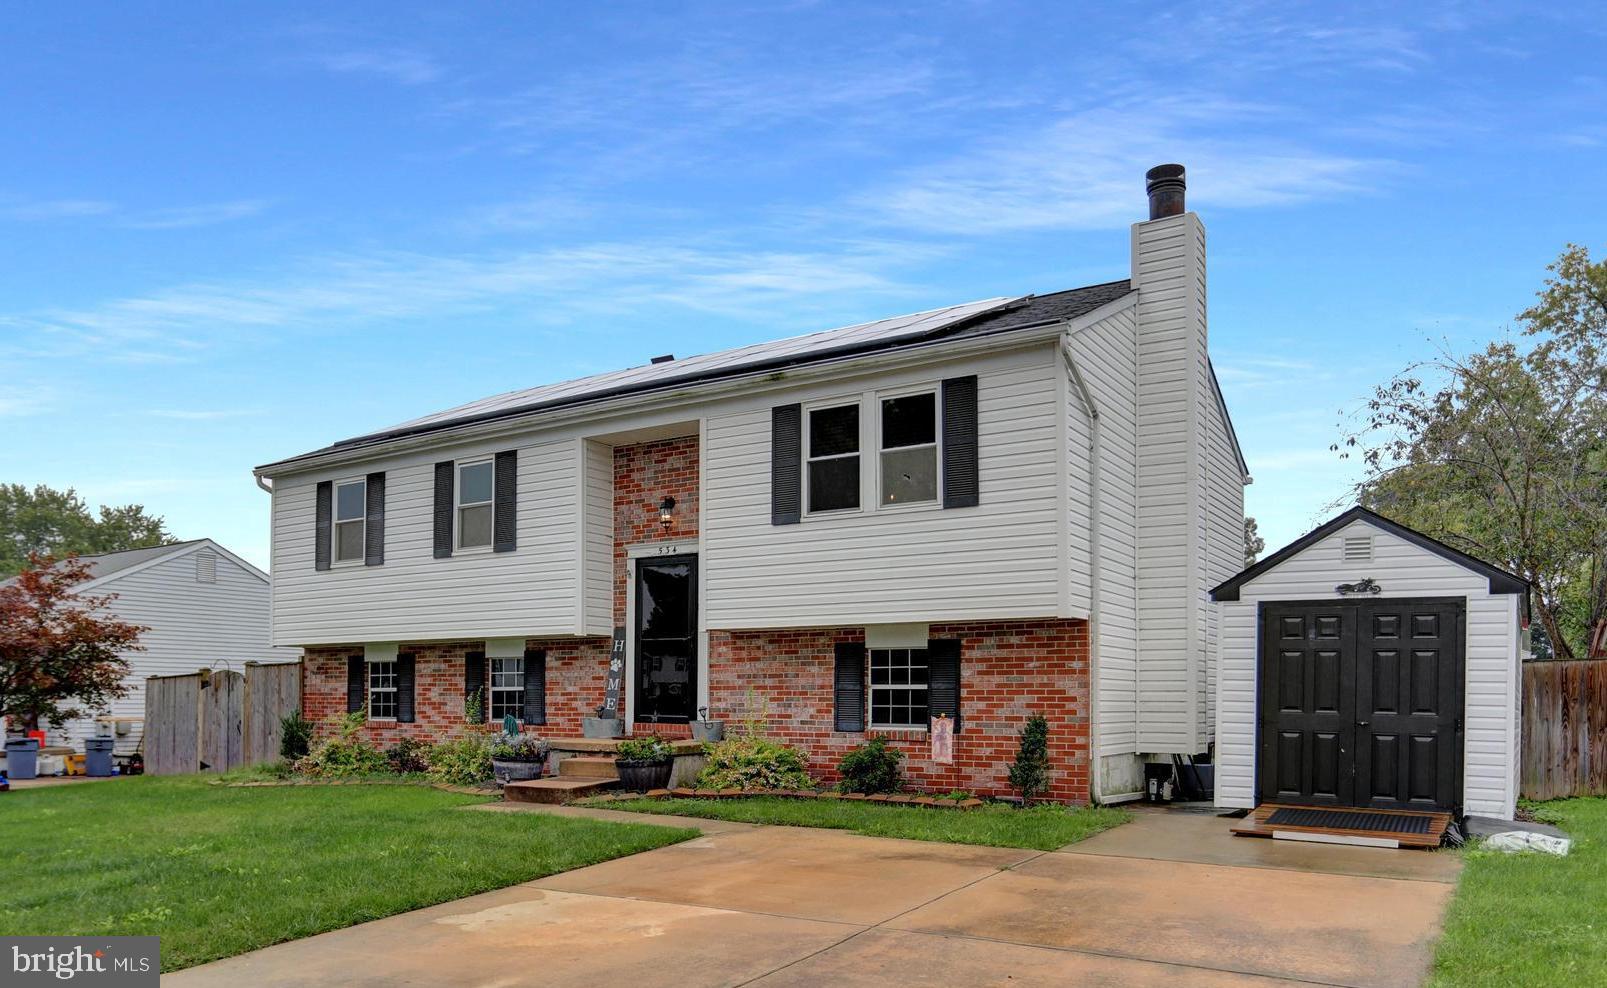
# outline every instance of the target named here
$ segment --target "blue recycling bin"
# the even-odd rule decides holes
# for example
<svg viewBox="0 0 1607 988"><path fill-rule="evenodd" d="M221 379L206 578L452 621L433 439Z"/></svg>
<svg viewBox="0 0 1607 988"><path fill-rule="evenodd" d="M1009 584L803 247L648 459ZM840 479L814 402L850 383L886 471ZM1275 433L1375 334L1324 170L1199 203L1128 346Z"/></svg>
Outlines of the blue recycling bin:
<svg viewBox="0 0 1607 988"><path fill-rule="evenodd" d="M85 763L86 775L90 777L110 777L113 773L113 751L115 738L95 736L85 739Z"/></svg>
<svg viewBox="0 0 1607 988"><path fill-rule="evenodd" d="M4 744L7 761L7 774L11 780L28 780L37 778L37 757L39 745L37 739L29 737L8 737Z"/></svg>

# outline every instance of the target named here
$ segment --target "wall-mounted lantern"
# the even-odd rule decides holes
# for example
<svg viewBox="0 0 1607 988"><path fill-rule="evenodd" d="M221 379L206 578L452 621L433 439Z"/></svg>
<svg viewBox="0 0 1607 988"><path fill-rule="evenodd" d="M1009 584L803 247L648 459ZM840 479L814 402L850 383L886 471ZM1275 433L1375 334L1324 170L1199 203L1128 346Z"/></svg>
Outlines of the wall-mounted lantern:
<svg viewBox="0 0 1607 988"><path fill-rule="evenodd" d="M676 505L676 499L672 496L665 496L659 506L659 520L666 531L673 525L673 512Z"/></svg>

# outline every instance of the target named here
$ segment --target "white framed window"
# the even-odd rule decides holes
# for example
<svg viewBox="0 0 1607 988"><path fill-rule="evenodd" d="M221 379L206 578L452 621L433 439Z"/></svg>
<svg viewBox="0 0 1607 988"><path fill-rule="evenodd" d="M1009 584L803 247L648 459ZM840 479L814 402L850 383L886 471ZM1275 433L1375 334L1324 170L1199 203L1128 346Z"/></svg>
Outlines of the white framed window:
<svg viewBox="0 0 1607 988"><path fill-rule="evenodd" d="M489 718L492 723L500 722L504 716L511 715L522 722L524 715L525 694L524 683L524 658L491 658L490 663L490 693Z"/></svg>
<svg viewBox="0 0 1607 988"><path fill-rule="evenodd" d="M928 649L918 648L870 648L870 728L925 728L929 727L928 710Z"/></svg>
<svg viewBox="0 0 1607 988"><path fill-rule="evenodd" d="M368 680L368 719L373 720L395 720L398 713L397 686L397 663L392 660L368 662L367 666Z"/></svg>
<svg viewBox="0 0 1607 988"><path fill-rule="evenodd" d="M456 546L460 549L490 547L493 541L494 497L494 465L491 459L458 463L457 472L455 521L456 529Z"/></svg>
<svg viewBox="0 0 1607 988"><path fill-rule="evenodd" d="M355 562L364 560L366 536L366 479L339 482L335 485L334 502L334 562Z"/></svg>
<svg viewBox="0 0 1607 988"><path fill-rule="evenodd" d="M860 508L860 404L856 403L810 409L806 416L806 488L808 513L852 510Z"/></svg>
<svg viewBox="0 0 1607 988"><path fill-rule="evenodd" d="M879 443L880 505L887 506L936 502L939 488L939 467L936 394L933 390L885 397L879 401Z"/></svg>

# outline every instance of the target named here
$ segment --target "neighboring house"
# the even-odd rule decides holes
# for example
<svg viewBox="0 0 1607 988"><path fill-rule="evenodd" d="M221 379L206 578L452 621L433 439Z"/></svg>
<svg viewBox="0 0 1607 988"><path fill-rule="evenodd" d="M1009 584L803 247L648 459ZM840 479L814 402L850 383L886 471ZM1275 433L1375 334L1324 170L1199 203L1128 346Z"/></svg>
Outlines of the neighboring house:
<svg viewBox="0 0 1607 988"><path fill-rule="evenodd" d="M1363 508L1352 508L1212 590L1222 612L1215 800L1222 807L1249 808L1264 803L1366 807L1393 810L1450 810L1511 820L1519 793L1521 664L1527 656L1528 582Z"/></svg>
<svg viewBox="0 0 1607 988"><path fill-rule="evenodd" d="M847 749L882 734L907 754L906 772L919 786L1003 794L1022 725L1033 712L1048 717L1055 799L1128 799L1142 792L1145 760L1206 753L1213 742L1216 616L1207 591L1242 565L1244 464L1208 356L1204 226L1183 207L1183 169L1166 165L1150 173L1151 219L1132 226L1130 278L1048 295L991 299L689 359L658 358L634 369L500 395L257 468L259 482L272 490L273 643L305 648L304 708L316 719L367 709L369 737L440 736L462 723L465 695L482 691L491 717L513 713L548 737L573 736L600 705L616 627L626 663L624 709L632 731L684 735L702 707L730 722L759 702L775 737L806 749L814 772L828 780ZM952 764L933 761L927 718L943 712L958 720Z"/></svg>
<svg viewBox="0 0 1607 988"><path fill-rule="evenodd" d="M145 680L151 676L191 673L203 668L229 668L240 671L246 661L294 661L298 656L295 649L274 648L269 640L269 576L208 538L147 548L79 557L89 568L90 579L75 586L75 593L89 596L116 595L107 609L121 620L147 627L139 640L144 649L122 653L130 665L127 696L112 702L108 715L119 718L144 718ZM47 728L48 741L80 748L83 739L96 733L96 721L91 717L69 721L62 729ZM140 724L130 723L115 745L119 755L135 751L143 734Z"/></svg>

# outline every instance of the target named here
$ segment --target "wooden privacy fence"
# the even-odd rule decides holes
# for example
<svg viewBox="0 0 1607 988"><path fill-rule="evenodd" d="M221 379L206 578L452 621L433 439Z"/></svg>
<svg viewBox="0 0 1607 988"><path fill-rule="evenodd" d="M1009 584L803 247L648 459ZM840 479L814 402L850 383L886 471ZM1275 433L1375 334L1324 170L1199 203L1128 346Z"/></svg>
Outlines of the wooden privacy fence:
<svg viewBox="0 0 1607 988"><path fill-rule="evenodd" d="M1543 800L1574 796L1607 795L1607 660L1530 661L1523 666L1522 751L1522 795L1528 799Z"/></svg>
<svg viewBox="0 0 1607 988"><path fill-rule="evenodd" d="M224 770L278 758L281 718L299 707L300 663L263 664L247 662L244 674L226 670L204 670L184 675L150 677L146 683L146 713L143 744L147 773L158 775Z"/></svg>

